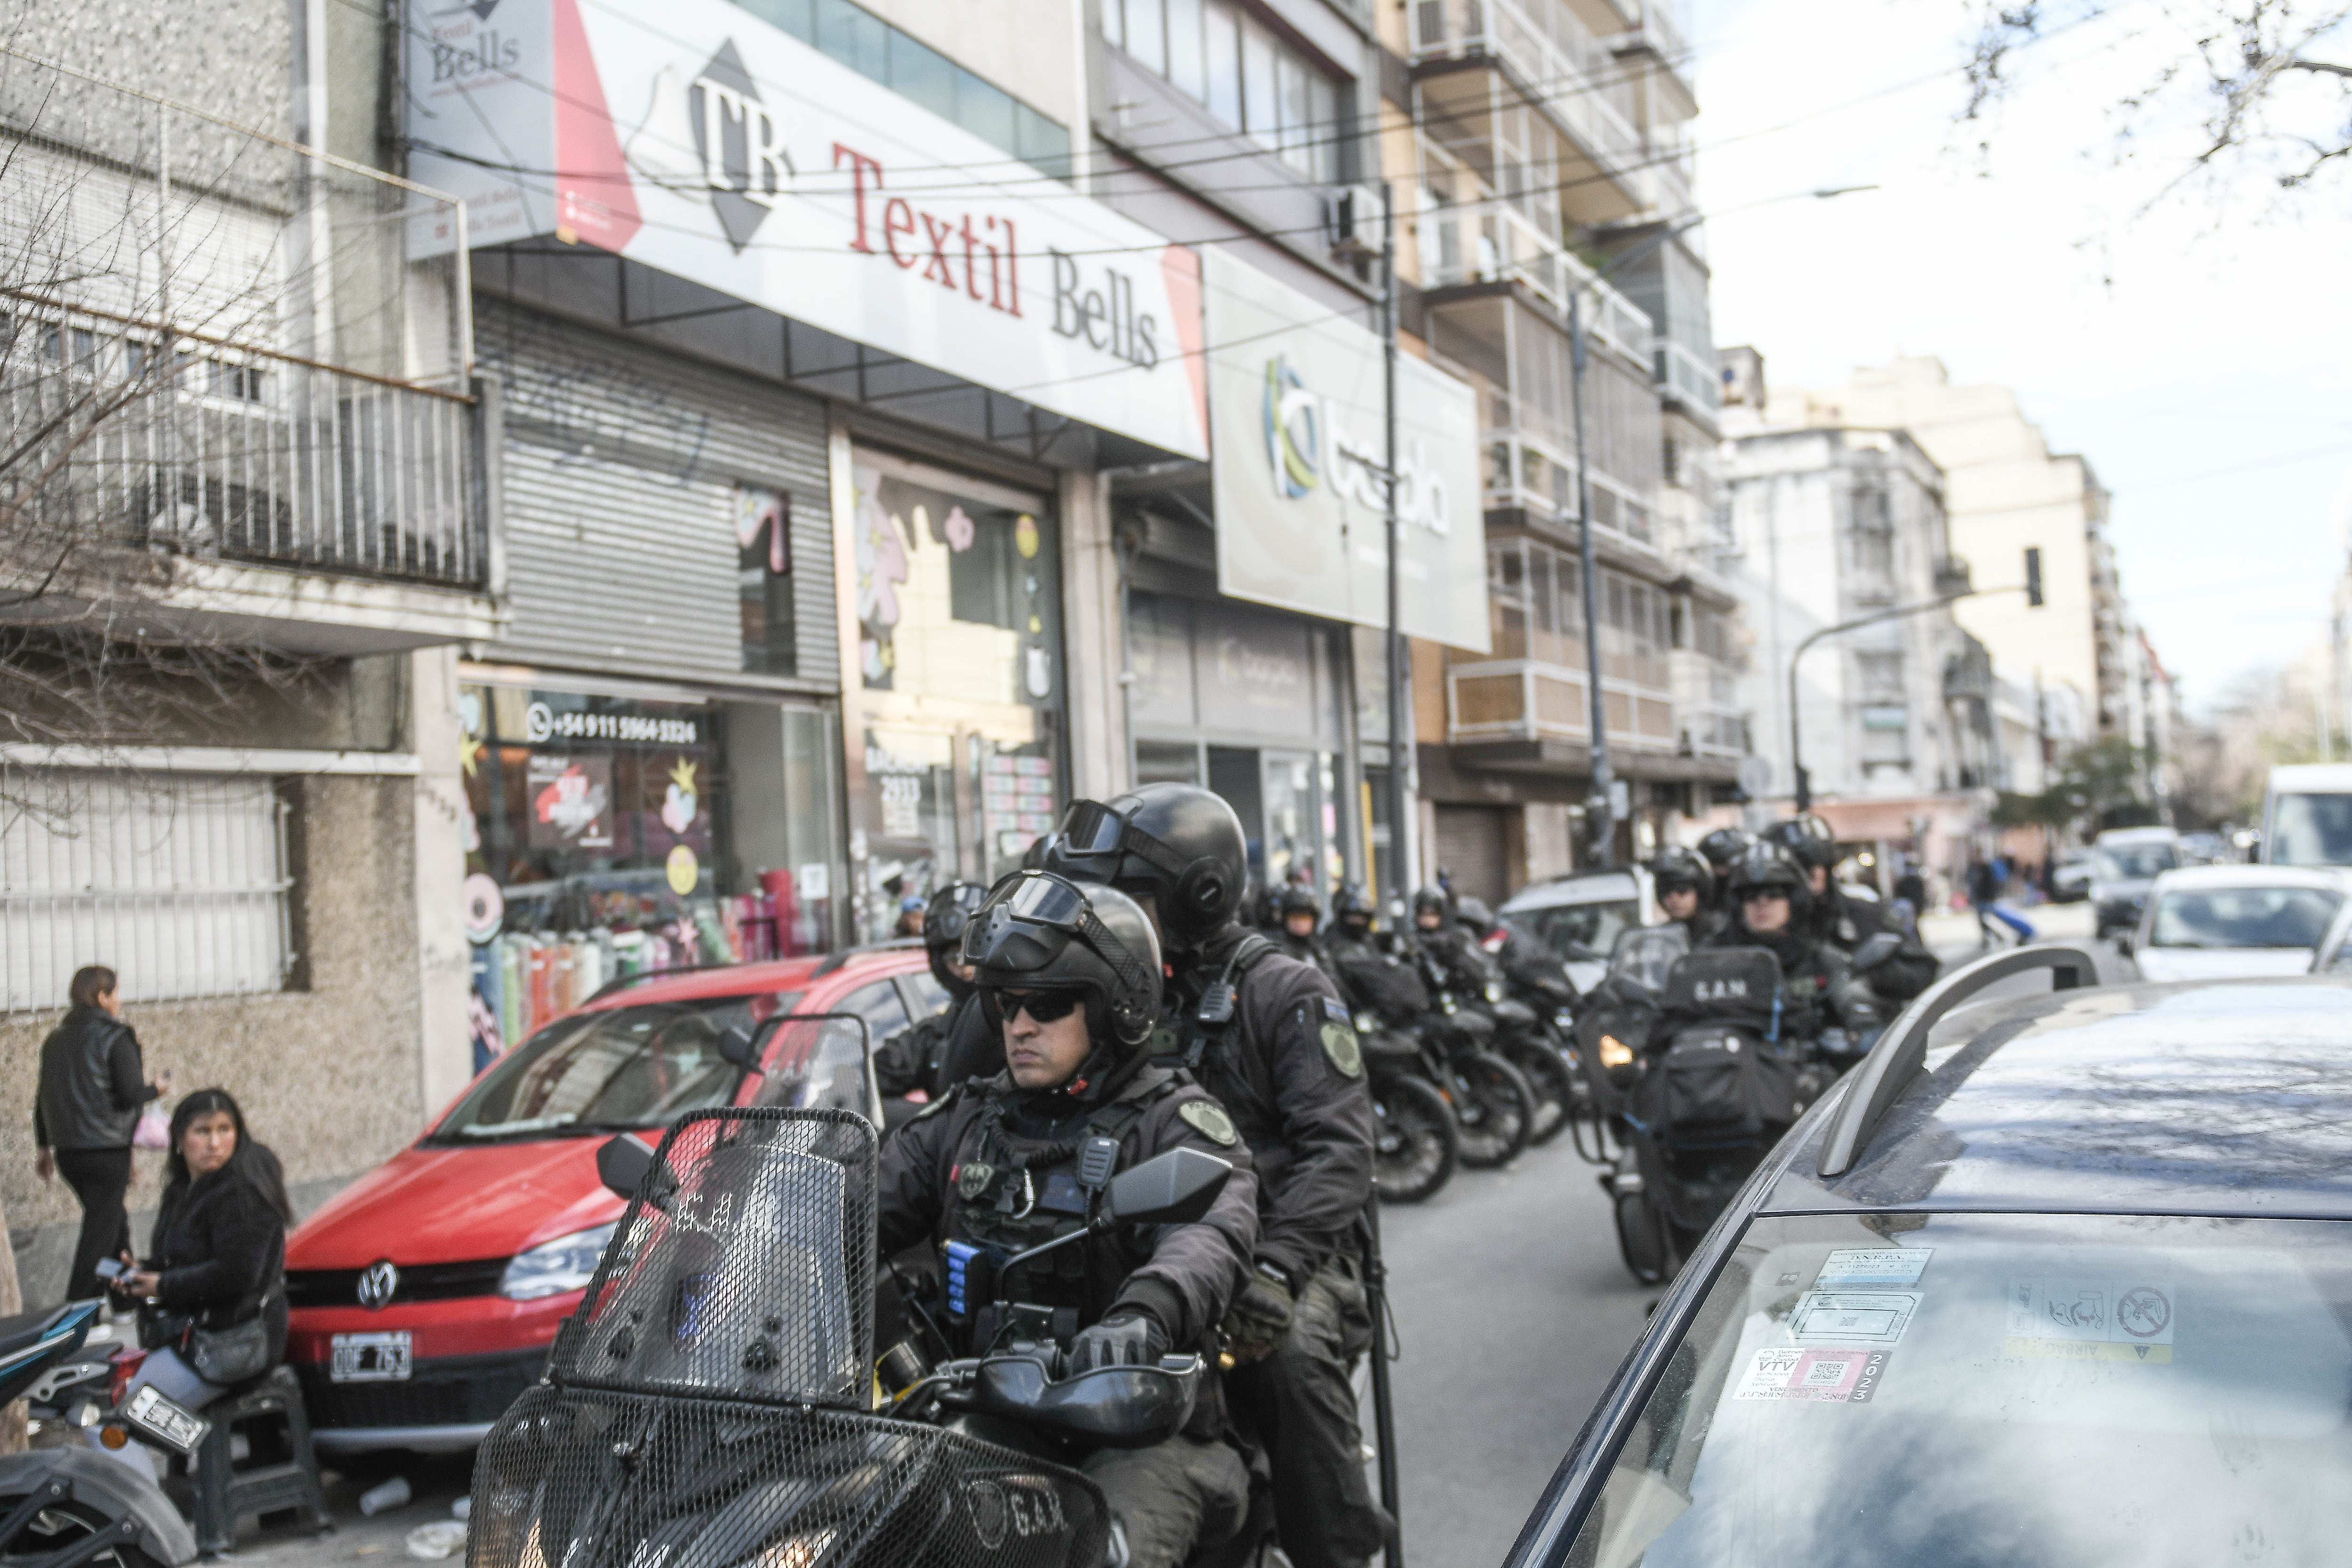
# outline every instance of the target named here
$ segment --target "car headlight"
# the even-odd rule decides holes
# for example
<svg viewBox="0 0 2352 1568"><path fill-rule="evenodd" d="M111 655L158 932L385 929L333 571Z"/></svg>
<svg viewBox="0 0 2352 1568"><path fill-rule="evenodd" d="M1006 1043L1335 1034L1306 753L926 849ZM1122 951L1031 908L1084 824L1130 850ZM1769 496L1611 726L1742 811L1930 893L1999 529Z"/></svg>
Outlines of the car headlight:
<svg viewBox="0 0 2352 1568"><path fill-rule="evenodd" d="M589 1283L618 1226L614 1223L558 1237L517 1255L509 1262L499 1285L499 1294L511 1300L527 1301L584 1289Z"/></svg>

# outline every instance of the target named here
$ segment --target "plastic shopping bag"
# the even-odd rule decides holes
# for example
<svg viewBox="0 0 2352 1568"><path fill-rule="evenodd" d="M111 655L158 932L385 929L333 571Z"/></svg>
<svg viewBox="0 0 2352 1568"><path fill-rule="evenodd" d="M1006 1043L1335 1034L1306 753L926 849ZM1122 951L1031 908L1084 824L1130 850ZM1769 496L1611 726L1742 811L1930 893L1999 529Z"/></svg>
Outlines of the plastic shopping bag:
<svg viewBox="0 0 2352 1568"><path fill-rule="evenodd" d="M168 1147L169 1119L159 1101L151 1101L142 1110L132 1135L133 1148L161 1151Z"/></svg>

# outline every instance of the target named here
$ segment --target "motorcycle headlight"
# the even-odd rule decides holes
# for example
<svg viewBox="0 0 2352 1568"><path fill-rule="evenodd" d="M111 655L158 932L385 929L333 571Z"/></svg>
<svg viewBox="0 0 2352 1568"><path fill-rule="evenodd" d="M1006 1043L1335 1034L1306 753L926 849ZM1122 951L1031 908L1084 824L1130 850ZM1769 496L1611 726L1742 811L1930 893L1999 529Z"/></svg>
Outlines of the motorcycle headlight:
<svg viewBox="0 0 2352 1568"><path fill-rule="evenodd" d="M1599 1042L1599 1058L1604 1068L1630 1066L1635 1058L1631 1048L1612 1036L1602 1035Z"/></svg>
<svg viewBox="0 0 2352 1568"><path fill-rule="evenodd" d="M586 1288L618 1226L614 1223L558 1237L517 1255L508 1264L499 1286L499 1294L509 1300L525 1302Z"/></svg>
<svg viewBox="0 0 2352 1568"><path fill-rule="evenodd" d="M1505 994L1503 985L1497 982L1488 982L1486 986L1484 993L1486 1000L1491 1003L1498 1003L1504 1000Z"/></svg>

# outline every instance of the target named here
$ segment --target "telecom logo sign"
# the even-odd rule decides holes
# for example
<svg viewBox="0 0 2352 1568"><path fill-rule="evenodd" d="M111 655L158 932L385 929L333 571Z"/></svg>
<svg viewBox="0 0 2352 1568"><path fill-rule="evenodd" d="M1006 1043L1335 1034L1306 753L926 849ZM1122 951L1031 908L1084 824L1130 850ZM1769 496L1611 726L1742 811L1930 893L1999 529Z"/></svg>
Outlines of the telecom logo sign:
<svg viewBox="0 0 2352 1568"><path fill-rule="evenodd" d="M1277 497L1287 501L1304 499L1321 485L1328 446L1331 493L1384 514L1383 466L1374 447L1340 426L1333 416L1333 405L1308 388L1286 354L1277 354L1265 363L1262 422L1272 481ZM1415 435L1400 456L1397 471L1399 522L1443 537L1452 534L1448 491L1441 476L1426 458L1424 440Z"/></svg>
<svg viewBox="0 0 2352 1568"><path fill-rule="evenodd" d="M776 124L730 37L721 46L691 85L688 95L691 133L702 175L725 237L735 252L741 254L788 187L796 171L780 140Z"/></svg>

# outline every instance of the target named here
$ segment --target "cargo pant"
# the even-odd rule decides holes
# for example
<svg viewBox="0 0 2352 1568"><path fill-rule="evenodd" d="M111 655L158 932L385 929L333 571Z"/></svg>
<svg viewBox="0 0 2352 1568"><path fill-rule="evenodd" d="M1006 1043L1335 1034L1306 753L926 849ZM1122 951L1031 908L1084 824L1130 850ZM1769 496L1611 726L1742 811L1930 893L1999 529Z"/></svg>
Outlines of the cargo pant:
<svg viewBox="0 0 2352 1568"><path fill-rule="evenodd" d="M1296 1568L1361 1568L1382 1546L1391 1523L1374 1500L1365 1472L1357 1401L1349 1363L1370 1345L1372 1324L1357 1258L1345 1252L1334 1256L1297 1296L1291 1330L1268 1358L1233 1369L1224 1382L1228 1401L1244 1433L1262 1448L1271 1467L1271 1487L1280 1543Z"/></svg>
<svg viewBox="0 0 2352 1568"><path fill-rule="evenodd" d="M1241 1530L1248 1513L1249 1476L1240 1454L1228 1443L1181 1435L1142 1449L1100 1449L1089 1456L1079 1468L1100 1486L1127 1542L1129 1568L1178 1568L1199 1548L1221 1544Z"/></svg>

